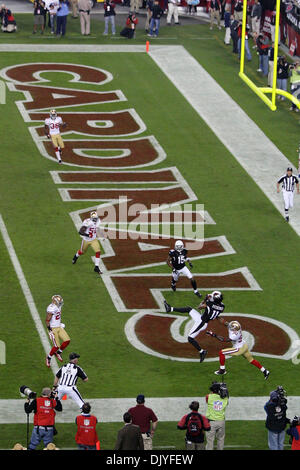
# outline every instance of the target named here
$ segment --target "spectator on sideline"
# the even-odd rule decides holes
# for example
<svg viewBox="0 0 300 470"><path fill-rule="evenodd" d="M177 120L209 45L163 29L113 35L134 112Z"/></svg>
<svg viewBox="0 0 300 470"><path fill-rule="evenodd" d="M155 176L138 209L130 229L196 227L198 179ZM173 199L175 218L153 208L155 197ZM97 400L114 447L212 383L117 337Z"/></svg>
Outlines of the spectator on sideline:
<svg viewBox="0 0 300 470"><path fill-rule="evenodd" d="M16 31L17 29L17 27L15 19L11 12L11 10L7 9L5 9L5 5L3 5L4 7L4 11L2 11L2 15L1 20L2 24L1 29L3 32L11 33Z"/></svg>
<svg viewBox="0 0 300 470"><path fill-rule="evenodd" d="M296 61L295 63L290 66L291 73L290 80L291 94L294 96L298 99L299 94L300 96L300 62ZM289 109L293 111L299 112L299 109L293 102L292 105Z"/></svg>
<svg viewBox="0 0 300 470"><path fill-rule="evenodd" d="M177 425L178 429L187 431L185 436L186 450L205 450L204 436L204 432L211 430L210 424L207 418L203 415L198 412L199 406L199 401L193 401L189 406L191 412L183 416Z"/></svg>
<svg viewBox="0 0 300 470"><path fill-rule="evenodd" d="M286 413L287 409L286 400L281 401L276 390L270 393L270 400L265 404L264 408L267 414L265 425L268 430L268 445L270 450L283 450L284 446L285 435L285 431L286 425L290 422L288 418L287 420Z"/></svg>
<svg viewBox="0 0 300 470"><path fill-rule="evenodd" d="M135 30L137 23L138 25L138 20L135 15L134 13L130 14L129 14L126 21L126 25L125 27L120 33L121 36L126 37L129 39L130 39L134 38L135 34Z"/></svg>
<svg viewBox="0 0 300 470"><path fill-rule="evenodd" d="M210 30L214 29L213 28L214 21L216 18L218 28L221 29L220 20L221 16L221 4L220 0L211 0L209 4L210 22Z"/></svg>
<svg viewBox="0 0 300 470"><path fill-rule="evenodd" d="M252 7L250 15L251 21L252 34L253 36L255 32L256 35L259 35L260 31L260 27L262 11L262 7L259 1L260 0L255 0L255 2Z"/></svg>
<svg viewBox="0 0 300 470"><path fill-rule="evenodd" d="M158 37L160 24L160 20L163 14L163 11L161 7L160 8L159 0L154 0L154 4L150 23L150 33L147 35L151 37L153 36Z"/></svg>
<svg viewBox="0 0 300 470"><path fill-rule="evenodd" d="M69 12L69 6L68 8L69 3L68 0L60 0L60 1L57 13L57 24L56 35L59 35L64 36L66 32L67 19Z"/></svg>
<svg viewBox="0 0 300 470"><path fill-rule="evenodd" d="M78 16L78 0L70 0L72 11L72 18L77 18Z"/></svg>
<svg viewBox="0 0 300 470"><path fill-rule="evenodd" d="M110 23L111 25L111 31L112 35L115 35L116 31L115 22L115 14L116 16L115 9L115 3L111 2L109 1L111 0L105 0L104 4L103 5L104 9L105 29L103 35L108 35L109 25Z"/></svg>
<svg viewBox="0 0 300 470"><path fill-rule="evenodd" d="M142 435L139 426L132 424L132 418L129 412L125 412L123 416L123 420L125 425L122 429L118 431L117 440L115 446L115 450L144 450L144 445Z"/></svg>
<svg viewBox="0 0 300 470"><path fill-rule="evenodd" d="M239 21L234 19L233 15L231 18L231 27L230 25L231 32L231 36L233 43L233 53L238 53L238 39L239 39L238 35Z"/></svg>
<svg viewBox="0 0 300 470"><path fill-rule="evenodd" d="M200 1L198 0L187 0L188 9L188 13L191 14L197 14L197 5L199 5ZM193 11L192 13L192 9L193 7Z"/></svg>
<svg viewBox="0 0 300 470"><path fill-rule="evenodd" d="M268 48L269 50L268 38L267 36L263 34L259 34L258 36L254 35L256 36L256 41L257 49L259 56L259 67L256 71L261 72L263 76L267 77L268 73Z"/></svg>
<svg viewBox="0 0 300 470"><path fill-rule="evenodd" d="M273 12L272 10L270 25L271 35L271 40L273 44L275 41L275 35L276 17L276 7L275 5ZM280 31L279 33L279 43L280 41Z"/></svg>
<svg viewBox="0 0 300 470"><path fill-rule="evenodd" d="M35 0L33 5L34 11L34 17L33 34L37 33L37 26L40 26L41 34L45 33L44 32L45 17L46 13L45 4L42 0Z"/></svg>
<svg viewBox="0 0 300 470"><path fill-rule="evenodd" d="M52 398L52 392L50 388L46 387L43 388L41 396L36 398L31 401L28 398L24 405L24 409L27 414L34 412L34 425L28 450L34 450L43 440L44 446L53 441L55 418L55 411L62 411L62 404L58 398Z"/></svg>
<svg viewBox="0 0 300 470"><path fill-rule="evenodd" d="M291 424L290 428L287 430L287 434L290 435L290 443L292 444L291 449L292 450L300 450L300 420L299 416L295 416L291 422L290 424Z"/></svg>
<svg viewBox="0 0 300 470"><path fill-rule="evenodd" d="M248 37L249 27L250 26L246 25L245 38L245 49L247 60L250 61L252 60L252 56L249 48ZM239 22L238 31L238 53L240 58L241 48L241 44L242 28L242 24L243 23Z"/></svg>
<svg viewBox="0 0 300 470"><path fill-rule="evenodd" d="M242 21L243 17L243 0L235 0L234 9L234 19L239 20L237 21Z"/></svg>
<svg viewBox="0 0 300 470"><path fill-rule="evenodd" d="M130 0L130 11L137 14L139 13L139 9L141 5L140 4L140 0Z"/></svg>
<svg viewBox="0 0 300 470"><path fill-rule="evenodd" d="M51 30L51 34L54 34L55 32L55 27L57 11L59 6L59 1L57 0L46 0L45 3L46 7L48 11L49 17L49 21L48 25L50 26Z"/></svg>
<svg viewBox="0 0 300 470"><path fill-rule="evenodd" d="M84 35L90 35L90 13L92 5L92 4L90 0L78 0L79 19L80 19L81 34Z"/></svg>
<svg viewBox="0 0 300 470"><path fill-rule="evenodd" d="M149 32L150 22L152 14L153 4L154 6L154 0L147 0L146 7L146 17L145 28L145 32L147 33Z"/></svg>
<svg viewBox="0 0 300 470"><path fill-rule="evenodd" d="M97 435L96 426L98 422L96 416L90 414L91 408L90 404L87 402L82 405L81 411L81 415L76 416L75 422L77 425L77 432L75 437L79 450L96 450L96 445L99 440Z"/></svg>
<svg viewBox="0 0 300 470"><path fill-rule="evenodd" d="M215 382L213 382L210 388L211 394L206 395L206 399L207 407L206 416L209 421L211 429L206 433L206 450L213 450L214 446L214 440L217 439L217 450L224 450L225 430L225 412L228 405L228 393L226 387L225 394L220 386L222 384Z"/></svg>
<svg viewBox="0 0 300 470"><path fill-rule="evenodd" d="M178 12L178 6L180 2L180 0L168 0L168 9L167 20L167 25L171 26L172 17L174 17L174 23L175 25L179 25Z"/></svg>
<svg viewBox="0 0 300 470"><path fill-rule="evenodd" d="M271 46L268 50L268 86L271 87L273 86L273 80L274 62L274 44L273 42Z"/></svg>
<svg viewBox="0 0 300 470"><path fill-rule="evenodd" d="M277 88L282 90L287 91L288 82L289 74L289 70L290 64L289 64L284 56L282 56L278 58L277 71ZM283 101L287 98L283 96L278 97Z"/></svg>
<svg viewBox="0 0 300 470"><path fill-rule="evenodd" d="M224 13L224 21L225 33L224 42L227 46L228 45L230 44L231 30L231 2L229 2L225 0Z"/></svg>
<svg viewBox="0 0 300 470"><path fill-rule="evenodd" d="M136 399L137 405L129 409L128 412L132 417L132 423L139 426L141 431L144 444L144 450L152 450L152 443L154 434L157 427L158 421L157 417L151 408L148 408L144 405L145 401L145 395L139 394Z"/></svg>

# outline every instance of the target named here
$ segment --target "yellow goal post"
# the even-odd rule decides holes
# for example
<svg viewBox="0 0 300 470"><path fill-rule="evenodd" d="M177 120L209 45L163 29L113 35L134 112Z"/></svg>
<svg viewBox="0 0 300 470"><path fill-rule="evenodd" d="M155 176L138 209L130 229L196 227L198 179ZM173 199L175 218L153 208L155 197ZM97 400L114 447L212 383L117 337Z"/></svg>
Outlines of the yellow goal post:
<svg viewBox="0 0 300 470"><path fill-rule="evenodd" d="M272 87L259 87L245 74L245 41L247 17L247 0L243 0L243 11L242 30L241 43L240 66L239 76L258 96L272 111L276 111L276 95L282 95L292 101L300 110L300 101L290 93L277 88L277 70L278 48L279 29L280 9L281 0L276 0L276 12L275 29L274 52L274 66ZM271 95L271 99L266 95Z"/></svg>

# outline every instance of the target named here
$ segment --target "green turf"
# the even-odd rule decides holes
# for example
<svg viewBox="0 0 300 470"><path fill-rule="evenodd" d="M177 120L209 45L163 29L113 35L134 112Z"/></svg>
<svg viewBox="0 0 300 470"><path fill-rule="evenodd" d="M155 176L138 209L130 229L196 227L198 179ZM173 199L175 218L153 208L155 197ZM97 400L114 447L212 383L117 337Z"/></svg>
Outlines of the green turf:
<svg viewBox="0 0 300 470"><path fill-rule="evenodd" d="M80 388L85 398L136 396L140 392L153 396L204 396L217 364L203 363L200 370L198 364L168 361L144 354L131 346L125 337L124 326L131 313L117 313L108 292L99 279L95 278L89 256L81 259L75 267L70 262L80 240L68 212L91 206L82 202L63 202L49 174L49 170L57 170L57 165L40 155L14 103L22 94L8 93L5 108L5 130L2 141L0 210L42 319L52 294L59 292L64 298L63 321L71 338L70 350L78 350L81 355L81 364L88 374L90 380ZM112 73L115 79L100 89L121 89L128 101L120 103L101 105L101 109L111 111L133 107L147 125L146 135L154 135L167 154L167 159L157 167L176 165L217 224L205 227L205 237L226 235L237 254L194 261L194 271L215 272L247 266L264 291L260 292L225 292L226 311L264 315L283 321L300 333L297 311L300 295L297 289L299 238L229 152L146 54L98 54L70 53L66 54L18 53L5 52L0 57L1 68L15 63L56 61L98 66ZM288 103L281 103L278 112L273 113L239 80L237 57L222 42L223 32L210 32L206 24L171 29L177 38L174 42L163 38L170 34L164 27L157 43L182 44L239 104L296 166L299 123L295 114L287 113ZM4 245L0 239L1 261L1 280L0 314L1 339L7 343L7 364L0 367L1 398L19 398L18 388L23 382L38 390L43 386L52 383L52 374L44 367L44 353ZM248 366L240 357L230 360L228 380L231 396L266 395L279 383L284 385L289 395L299 395L298 367L289 361L262 358L263 364L273 372L266 383L256 369ZM76 25L71 22L66 38L60 40L30 35L31 16L18 14L19 31L15 36L1 35L2 42L44 44L72 43L76 41ZM181 306L195 301L192 293L166 293L166 300ZM249 422L255 431L254 448L264 448L266 439L259 433L264 423ZM57 437L59 446L72 446L71 425L64 425L64 438ZM103 442L110 447L118 425L107 424ZM49 74L52 86L75 87L65 83L63 74ZM245 444L247 436L237 437L233 423L230 429L230 443ZM255 56L248 70L249 76L263 83L255 72L258 60ZM107 44L111 41L98 33L96 39L90 38L84 43ZM12 436L22 428L5 425L5 436ZM5 441L0 433L0 448L10 447L12 437ZM138 30L135 44L145 42L144 32ZM176 431L176 449L184 438ZM158 267L151 272L167 272L167 267ZM98 106L89 106L81 109L96 110ZM124 43L123 39L116 39L113 44Z"/></svg>

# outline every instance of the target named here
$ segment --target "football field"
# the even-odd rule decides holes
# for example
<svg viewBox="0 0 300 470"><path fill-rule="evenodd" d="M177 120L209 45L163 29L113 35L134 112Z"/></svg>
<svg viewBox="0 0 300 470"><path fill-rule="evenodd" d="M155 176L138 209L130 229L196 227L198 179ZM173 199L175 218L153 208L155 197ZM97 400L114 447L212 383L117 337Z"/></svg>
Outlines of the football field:
<svg viewBox="0 0 300 470"><path fill-rule="evenodd" d="M79 352L81 364L90 381L77 384L85 400L90 402L100 422L99 435L103 449L112 449L124 413L140 392L146 396L146 405L152 406L160 421L153 448L184 449L184 436L176 428L177 421L185 414L192 399L198 399L205 414L204 398L219 366L218 355L220 343L206 336L199 336L199 342L210 353L200 365L197 353L187 341L190 319L183 314L166 314L163 305L164 298L172 305L197 307L198 303L187 279L180 277L176 292L171 291L171 273L166 263L168 252L178 238L189 244L194 276L202 296L216 289L223 291L226 317L240 320L253 354L271 373L267 382L259 371L241 357L228 360L226 380L231 395L225 444L228 449L267 449L264 405L270 392L281 384L288 393L289 418L300 413L298 352L300 340L298 273L299 269L300 197L296 195L289 225L284 221L282 195L276 193L276 182L290 164L297 173L299 123L296 115L288 112L288 103L281 103L275 114L266 108L238 78L238 62L223 42L223 32L211 32L206 24L191 24L171 32L161 29L161 38L150 43L150 51L146 54L144 34L139 30L135 42L126 43L97 35L84 45L75 40L74 25L63 43L45 36L40 43L21 32L22 43L11 37L0 45L0 79L6 88L2 110L0 227L1 285L0 308L1 351L0 448L11 448L16 441L26 442L26 418L18 387L25 384L39 393L44 386L51 386L59 365L53 358L51 369L46 368L45 358L51 347L45 324L46 309L53 294L59 294L65 299L61 318L72 341L62 355L66 361L71 351ZM100 240L102 277L93 272L93 252L89 251L72 266L72 259L81 242L78 232L82 221L92 209L96 208L105 228L106 238ZM53 107L68 125L63 134L65 145L60 166L43 129L44 121ZM56 444L61 448L74 448L76 405L68 399L62 403L66 410L58 418ZM247 73L260 84L255 55ZM211 323L210 328L225 336L224 327ZM30 25L26 15L20 15L25 26Z"/></svg>

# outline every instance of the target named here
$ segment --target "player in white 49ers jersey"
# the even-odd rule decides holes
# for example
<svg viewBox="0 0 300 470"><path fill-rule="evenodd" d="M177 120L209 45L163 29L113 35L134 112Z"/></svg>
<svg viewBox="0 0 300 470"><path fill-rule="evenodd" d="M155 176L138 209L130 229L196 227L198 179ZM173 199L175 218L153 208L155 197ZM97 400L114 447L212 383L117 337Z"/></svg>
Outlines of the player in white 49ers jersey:
<svg viewBox="0 0 300 470"><path fill-rule="evenodd" d="M232 348L226 348L219 351L219 358L220 366L219 370L214 373L220 375L226 374L225 366L225 362L226 356L239 356L241 355L247 359L249 363L260 369L266 379L268 379L270 372L266 369L256 360L252 356L248 348L247 344L244 340L242 331L241 326L239 322L234 320L230 322L224 322L224 325L228 327L228 339L217 335L211 331L207 331L206 334L216 338L222 342L232 342Z"/></svg>
<svg viewBox="0 0 300 470"><path fill-rule="evenodd" d="M64 143L60 133L60 128L64 128L67 124L63 122L62 118L58 116L55 110L51 110L49 117L45 119L45 124L44 129L46 136L50 139L51 137L52 144L54 148L57 159L60 164L62 163L61 156L62 150L64 147Z"/></svg>
<svg viewBox="0 0 300 470"><path fill-rule="evenodd" d="M70 338L64 329L65 325L61 321L61 310L64 302L60 295L54 295L51 300L51 304L47 307L46 324L53 346L49 354L46 358L46 363L47 367L50 367L51 361L52 356L55 355L60 362L64 362L61 356L62 351L68 346L70 342Z"/></svg>
<svg viewBox="0 0 300 470"><path fill-rule="evenodd" d="M80 249L76 252L72 260L72 263L75 264L80 256L86 252L90 245L95 253L95 262L94 271L99 274L103 274L99 267L100 261L100 253L101 255L100 244L98 238L98 234L103 235L100 229L100 219L96 211L92 211L90 214L90 218L84 220L81 227L79 231L80 236L82 237L82 241Z"/></svg>

